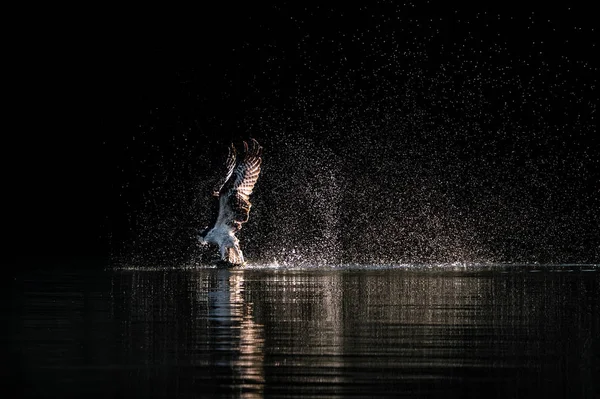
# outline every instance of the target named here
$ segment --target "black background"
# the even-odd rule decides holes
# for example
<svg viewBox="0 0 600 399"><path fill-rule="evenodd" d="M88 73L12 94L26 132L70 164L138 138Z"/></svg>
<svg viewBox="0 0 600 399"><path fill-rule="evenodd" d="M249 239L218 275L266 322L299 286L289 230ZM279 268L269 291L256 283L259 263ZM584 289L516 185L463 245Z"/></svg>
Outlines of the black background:
<svg viewBox="0 0 600 399"><path fill-rule="evenodd" d="M420 37L434 37L423 47L429 55L423 68L434 71L453 53L447 49L466 36L475 35L465 59L483 58L500 31L506 52L492 62L514 59L529 59L531 63L521 75L534 74L544 62L564 68L565 60L573 63L567 79L583 102L565 106L560 98L555 99L566 112L545 112L545 121L554 126L574 126L581 106L584 130L566 138L557 130L536 142L537 151L544 154L560 149L572 159L586 153L581 162L586 172L575 196L585 198L578 207L578 222L583 219L587 254L581 260L594 260L597 237L598 164L597 149L596 115L589 113L589 103L597 102L597 32L591 6L539 6L523 4L484 5L455 7L431 2L398 6L385 2L362 6L320 6L279 3L258 6L221 4L189 9L122 10L118 9L38 10L24 18L20 11L8 44L6 61L11 71L4 77L10 89L9 117L17 121L5 133L5 175L8 179L6 215L9 253L16 258L48 256L75 256L92 255L106 258L131 237L131 216L140 207L140 196L151 188L135 179L137 160L152 159L146 148L131 144L142 132L159 131L146 139L164 151L161 161L174 163L185 152L189 175L215 163L229 141L254 136L267 143L278 141L256 125L247 124L257 115L255 108L276 105L282 114L297 116L292 99L296 84L309 84L314 78L303 68L298 43L304 39L305 48L315 48L312 58L327 75L340 60L335 48L351 43L338 34L364 32L364 41L374 43L399 26L372 17L400 7L401 17L414 22L396 40L411 50ZM370 69L368 53L350 45L345 47L350 69L361 66L363 72ZM249 79L270 67L269 56L282 66L282 71L262 79ZM521 107L515 118L522 120L532 111ZM536 56L534 42L544 41L542 55ZM179 141L183 130L188 131L184 145ZM560 175L557 180L580 179ZM330 44L319 43L319 38L330 40ZM585 62L581 75L576 69ZM332 140L323 143L335 148Z"/></svg>

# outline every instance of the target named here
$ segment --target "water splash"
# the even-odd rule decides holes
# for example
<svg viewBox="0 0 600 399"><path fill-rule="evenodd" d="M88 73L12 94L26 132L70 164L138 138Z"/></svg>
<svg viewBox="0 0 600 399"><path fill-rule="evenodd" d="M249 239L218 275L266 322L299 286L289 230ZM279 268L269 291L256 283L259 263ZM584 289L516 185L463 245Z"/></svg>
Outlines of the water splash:
<svg viewBox="0 0 600 399"><path fill-rule="evenodd" d="M228 66L223 73L230 87L222 89L223 106L231 107L232 86L237 94L236 116L212 115L211 131L221 133L230 127L235 132L218 139L195 127L194 107L187 105L195 87L184 87L180 96L173 96L174 110L153 113L177 122L176 126L151 117L135 139L134 170L138 198L130 207L132 252L141 264L155 258L179 264L189 258L205 261L214 254L195 247L191 232L208 221L210 192L221 157L214 151L223 152L231 138L250 135L259 139L265 150L263 172L256 186L250 219L239 236L248 259L284 265L303 264L368 264L480 262L600 262L598 201L599 160L596 120L597 95L590 88L597 86L597 65L583 55L595 45L594 39L582 40L579 53L560 43L560 32L554 35L555 47L541 46L535 56L506 37L509 30L519 29L537 50L536 35L556 28L551 23L534 19L505 22L503 15L473 13L433 17L419 7L380 2L358 26L348 26L348 16L360 10L321 12L311 8L290 11L297 23L291 40L284 35L265 52L262 36L250 38L236 50L252 63ZM339 22L339 29L307 29L311 22L324 18ZM265 22L263 30L289 29ZM456 25L454 31L448 31L446 18Z"/></svg>

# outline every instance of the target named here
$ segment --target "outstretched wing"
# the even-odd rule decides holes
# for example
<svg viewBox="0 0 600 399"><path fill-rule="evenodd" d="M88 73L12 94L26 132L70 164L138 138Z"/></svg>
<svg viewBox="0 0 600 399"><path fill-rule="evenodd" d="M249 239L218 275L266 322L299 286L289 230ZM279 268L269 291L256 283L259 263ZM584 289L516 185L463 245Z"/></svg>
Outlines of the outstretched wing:
<svg viewBox="0 0 600 399"><path fill-rule="evenodd" d="M219 193L220 198L219 201L220 206L217 224L225 224L233 228L234 231L241 229L241 225L248 220L251 205L249 198L258 179L261 170L262 154L262 148L255 139L251 139L250 144L244 141L244 156L238 161L233 169L229 178L222 187Z"/></svg>
<svg viewBox="0 0 600 399"><path fill-rule="evenodd" d="M236 150L232 143L228 149L228 155L225 164L225 172L213 190L213 196L218 197L223 187L230 178L233 172L236 162Z"/></svg>
<svg viewBox="0 0 600 399"><path fill-rule="evenodd" d="M217 183L214 187L212 193L213 197L215 197L214 201L215 202L211 201L211 216L212 214L211 222L208 226L204 231L204 233L208 232L211 229L219 222L220 210L220 203L219 198L220 192L225 184L230 179L234 169L236 161L236 150L232 143L228 150L228 155L222 171L222 175Z"/></svg>

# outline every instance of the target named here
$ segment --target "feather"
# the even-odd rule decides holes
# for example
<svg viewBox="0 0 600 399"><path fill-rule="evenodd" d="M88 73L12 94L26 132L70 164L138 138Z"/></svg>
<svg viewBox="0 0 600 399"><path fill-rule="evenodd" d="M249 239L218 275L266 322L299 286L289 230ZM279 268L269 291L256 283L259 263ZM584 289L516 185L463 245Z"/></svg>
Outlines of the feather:
<svg viewBox="0 0 600 399"><path fill-rule="evenodd" d="M250 144L243 142L244 151L242 158L237 158L235 148L231 145L225 166L227 172L218 190L213 192L219 199L219 212L214 226L200 235L201 242L211 243L219 245L222 260L234 264L244 264L243 254L239 246L239 241L235 235L241 228L243 223L248 221L251 205L249 198L260 175L262 159L262 148L255 139L251 139Z"/></svg>

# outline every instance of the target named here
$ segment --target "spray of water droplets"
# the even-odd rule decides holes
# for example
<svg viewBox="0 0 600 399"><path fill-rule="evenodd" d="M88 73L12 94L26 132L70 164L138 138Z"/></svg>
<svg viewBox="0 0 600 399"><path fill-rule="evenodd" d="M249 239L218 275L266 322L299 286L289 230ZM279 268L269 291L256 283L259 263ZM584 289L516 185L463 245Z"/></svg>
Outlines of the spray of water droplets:
<svg viewBox="0 0 600 399"><path fill-rule="evenodd" d="M264 147L263 171L253 194L250 219L239 235L245 252L252 261L282 264L326 264L432 262L600 262L598 202L598 140L596 136L597 66L583 55L597 45L594 40L581 41L579 50L562 43L563 30L545 16L443 10L432 12L411 4L377 3L377 7L333 9L275 8L269 12L288 16L289 25L264 19L252 22L258 32L234 49L233 63L222 72L227 84L221 91L223 107L236 103L236 113L208 116L209 128L197 129L189 99L196 88L184 86L172 99L174 109L159 115L177 122L162 125L152 118L140 129L133 169L140 196L127 214L135 218L132 251L144 260L159 252L161 261L204 262L210 255L195 246L192 231L210 221L210 190L216 181L228 142L237 137L256 137ZM215 138L209 134L230 129L236 132ZM549 32L556 32L546 43L538 38ZM160 136L151 132L160 124Z"/></svg>

